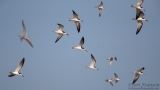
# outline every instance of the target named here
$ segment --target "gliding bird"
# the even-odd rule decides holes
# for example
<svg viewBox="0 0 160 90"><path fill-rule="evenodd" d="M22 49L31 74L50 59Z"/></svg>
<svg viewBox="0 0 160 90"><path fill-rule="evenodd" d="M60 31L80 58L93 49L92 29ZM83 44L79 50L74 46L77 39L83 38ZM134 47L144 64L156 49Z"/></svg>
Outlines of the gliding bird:
<svg viewBox="0 0 160 90"><path fill-rule="evenodd" d="M23 35L21 36L19 35L21 41L24 39L29 43L32 48L33 46L28 36L27 37L27 33L24 22L23 23L23 19L22 21L23 33Z"/></svg>
<svg viewBox="0 0 160 90"><path fill-rule="evenodd" d="M57 31L52 31L58 34L58 36L55 42L56 43L59 39L60 41L60 39L63 35L64 34L68 35L69 36L66 32L62 31L64 27L62 24L56 24L59 26Z"/></svg>
<svg viewBox="0 0 160 90"><path fill-rule="evenodd" d="M12 77L16 75L19 75L25 77L18 71L20 71L24 64L25 60L25 58L23 58L16 69L15 70L14 72L10 72L10 76L9 74L8 77Z"/></svg>
<svg viewBox="0 0 160 90"><path fill-rule="evenodd" d="M78 18L78 14L74 11L72 9L73 15L74 17L71 19L68 20L71 21L75 22L78 32L79 34L80 30L80 26L81 28L80 22L82 22L84 21Z"/></svg>

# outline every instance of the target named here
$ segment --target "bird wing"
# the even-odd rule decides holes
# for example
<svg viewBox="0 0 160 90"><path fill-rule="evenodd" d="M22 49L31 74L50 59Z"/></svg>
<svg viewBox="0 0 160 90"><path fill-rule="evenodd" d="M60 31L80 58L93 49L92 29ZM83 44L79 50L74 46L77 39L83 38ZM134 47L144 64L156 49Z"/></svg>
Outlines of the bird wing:
<svg viewBox="0 0 160 90"><path fill-rule="evenodd" d="M59 31L63 31L61 30L65 27L61 24L56 24L59 26L58 29Z"/></svg>
<svg viewBox="0 0 160 90"><path fill-rule="evenodd" d="M56 43L63 35L64 34L58 33L58 36L55 42Z"/></svg>
<svg viewBox="0 0 160 90"><path fill-rule="evenodd" d="M79 44L78 45L80 48L84 43L84 38L83 36Z"/></svg>
<svg viewBox="0 0 160 90"><path fill-rule="evenodd" d="M111 65L113 60L110 60L109 65L110 67Z"/></svg>
<svg viewBox="0 0 160 90"><path fill-rule="evenodd" d="M103 6L103 3L102 0L99 6Z"/></svg>
<svg viewBox="0 0 160 90"><path fill-rule="evenodd" d="M132 84L134 84L138 79L140 75L137 73L136 72L135 77Z"/></svg>
<svg viewBox="0 0 160 90"><path fill-rule="evenodd" d="M80 32L80 28L81 26L79 21L75 21L75 23L77 28L78 34Z"/></svg>
<svg viewBox="0 0 160 90"><path fill-rule="evenodd" d="M110 83L113 87L113 83L111 82Z"/></svg>
<svg viewBox="0 0 160 90"><path fill-rule="evenodd" d="M114 72L115 78L118 78L118 75L115 73Z"/></svg>
<svg viewBox="0 0 160 90"><path fill-rule="evenodd" d="M138 6L142 4L144 0L138 0L137 4Z"/></svg>
<svg viewBox="0 0 160 90"><path fill-rule="evenodd" d="M91 53L91 58L92 60L90 66L93 66L94 68L94 66L96 62L96 61L93 55Z"/></svg>
<svg viewBox="0 0 160 90"><path fill-rule="evenodd" d="M141 11L140 10L139 18L143 18L143 17L145 14Z"/></svg>
<svg viewBox="0 0 160 90"><path fill-rule="evenodd" d="M23 36L26 36L27 34L24 22L23 21L22 19L22 23L23 31Z"/></svg>
<svg viewBox="0 0 160 90"><path fill-rule="evenodd" d="M136 7L136 19L138 19L140 14L140 9L137 9Z"/></svg>
<svg viewBox="0 0 160 90"><path fill-rule="evenodd" d="M72 9L73 15L74 18L78 18L78 17L77 13L73 10Z"/></svg>
<svg viewBox="0 0 160 90"><path fill-rule="evenodd" d="M103 9L99 8L99 18L102 14L102 10Z"/></svg>
<svg viewBox="0 0 160 90"><path fill-rule="evenodd" d="M25 58L23 58L15 70L15 72L19 72L22 67L23 67L25 60Z"/></svg>
<svg viewBox="0 0 160 90"><path fill-rule="evenodd" d="M137 28L136 35L139 33L143 25L143 22L140 20L138 20L137 23Z"/></svg>
<svg viewBox="0 0 160 90"><path fill-rule="evenodd" d="M27 39L24 39L31 45L29 46L33 47L32 43L28 37Z"/></svg>
<svg viewBox="0 0 160 90"><path fill-rule="evenodd" d="M115 80L116 84L118 81L119 80Z"/></svg>
<svg viewBox="0 0 160 90"><path fill-rule="evenodd" d="M143 66L142 68L137 71L138 72L139 72L145 69Z"/></svg>

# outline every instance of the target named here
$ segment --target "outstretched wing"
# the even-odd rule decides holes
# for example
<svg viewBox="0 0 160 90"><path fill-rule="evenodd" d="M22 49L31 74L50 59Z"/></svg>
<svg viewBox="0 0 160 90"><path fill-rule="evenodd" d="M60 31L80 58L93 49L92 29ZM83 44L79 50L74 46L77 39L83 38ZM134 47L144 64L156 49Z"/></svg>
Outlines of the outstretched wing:
<svg viewBox="0 0 160 90"><path fill-rule="evenodd" d="M133 84L137 81L140 76L140 75L136 73L135 76L135 77L132 84Z"/></svg>
<svg viewBox="0 0 160 90"><path fill-rule="evenodd" d="M79 44L77 45L81 47L84 43L84 38L83 36Z"/></svg>
<svg viewBox="0 0 160 90"><path fill-rule="evenodd" d="M60 38L64 35L59 33L58 32L58 36L55 42L55 43L60 40Z"/></svg>
<svg viewBox="0 0 160 90"><path fill-rule="evenodd" d="M61 30L65 27L61 24L56 24L59 26L58 29L59 31L63 31Z"/></svg>
<svg viewBox="0 0 160 90"><path fill-rule="evenodd" d="M76 26L78 33L80 32L80 28L81 26L79 21L75 21Z"/></svg>
<svg viewBox="0 0 160 90"><path fill-rule="evenodd" d="M77 13L73 10L72 9L73 15L74 18L78 18L78 17Z"/></svg>
<svg viewBox="0 0 160 90"><path fill-rule="evenodd" d="M23 31L23 36L26 36L27 34L25 25L22 19L22 23Z"/></svg>
<svg viewBox="0 0 160 90"><path fill-rule="evenodd" d="M137 20L137 28L136 35L139 33L143 25L143 22L141 20Z"/></svg>
<svg viewBox="0 0 160 90"><path fill-rule="evenodd" d="M25 58L23 58L15 70L15 72L19 72L22 67L23 67L25 60Z"/></svg>
<svg viewBox="0 0 160 90"><path fill-rule="evenodd" d="M90 66L93 66L94 68L94 66L96 62L96 61L93 55L91 53L91 58L92 60Z"/></svg>

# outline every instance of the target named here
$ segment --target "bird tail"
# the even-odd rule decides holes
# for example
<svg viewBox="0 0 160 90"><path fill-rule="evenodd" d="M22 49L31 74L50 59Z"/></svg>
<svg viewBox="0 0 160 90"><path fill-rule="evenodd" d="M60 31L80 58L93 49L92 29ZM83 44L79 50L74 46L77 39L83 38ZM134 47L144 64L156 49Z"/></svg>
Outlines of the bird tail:
<svg viewBox="0 0 160 90"><path fill-rule="evenodd" d="M18 35L19 36L21 41L23 40L22 36Z"/></svg>
<svg viewBox="0 0 160 90"><path fill-rule="evenodd" d="M134 9L135 6L131 4L131 8L132 6Z"/></svg>
<svg viewBox="0 0 160 90"><path fill-rule="evenodd" d="M74 47L71 48L74 49Z"/></svg>
<svg viewBox="0 0 160 90"><path fill-rule="evenodd" d="M132 20L136 20L136 18L132 18Z"/></svg>

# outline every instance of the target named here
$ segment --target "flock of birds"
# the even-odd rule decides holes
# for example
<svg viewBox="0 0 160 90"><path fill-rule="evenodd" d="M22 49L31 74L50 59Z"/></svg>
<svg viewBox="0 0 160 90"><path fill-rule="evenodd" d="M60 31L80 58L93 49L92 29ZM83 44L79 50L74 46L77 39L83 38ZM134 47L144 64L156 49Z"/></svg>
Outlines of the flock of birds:
<svg viewBox="0 0 160 90"><path fill-rule="evenodd" d="M142 20L146 20L147 22L147 19L143 18L144 14L141 10L145 10L144 9L141 5L142 4L144 0L138 0L138 1L137 5L131 5L131 7L136 8L136 18L133 18L133 20L137 20L138 26L137 24L137 29L136 36L140 31L143 25ZM23 66L25 61L25 58L23 58L16 69L15 70L14 72L9 72L11 73L7 76L9 77L16 76L14 75L19 75L24 77L23 74L22 74L19 72ZM72 9L73 14L73 18L68 20L71 21L75 22L77 28L78 34L80 31L80 22L82 22L84 21L78 18L78 14L74 11ZM31 41L27 35L26 28L24 23L22 19L22 22L23 32L22 36L19 35L21 42L24 39L25 40L29 43L32 48L33 46L32 44ZM59 26L57 31L52 31L58 34L58 36L55 42L55 43L60 40L61 37L65 34L69 36L69 34L63 31L64 26L62 24L58 24L58 26ZM140 76L140 74L144 74L145 73L141 71L145 69L143 66L142 68L138 70L133 72L135 75L135 77L132 83L133 84L137 81ZM91 53L91 62L89 66L86 66L86 68L95 69L95 70L99 70L96 66L95 68L96 61L93 55ZM82 46L84 43L84 37L81 38L83 39L81 39L79 44L77 46L73 47L72 48L72 49L83 50L87 52L89 52L83 47ZM116 78L111 79L107 79L106 82L108 82L113 86L112 80L113 80L117 83L120 79L116 73L114 73L115 77ZM99 9L99 18L102 14L102 9L104 8L102 0L100 4L100 5L95 7ZM113 60L117 60L117 57L110 57L106 60L110 60L109 65L110 67L111 65L113 61Z"/></svg>

